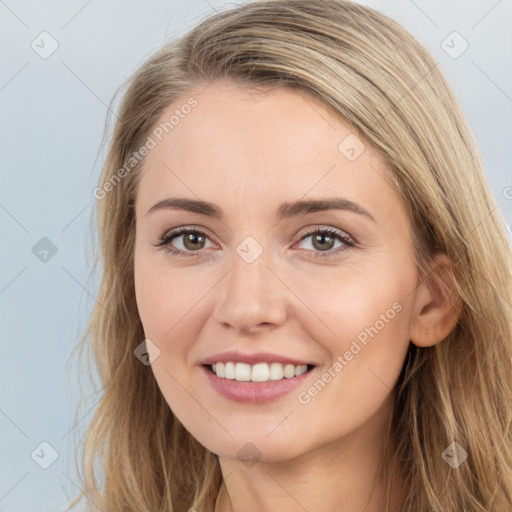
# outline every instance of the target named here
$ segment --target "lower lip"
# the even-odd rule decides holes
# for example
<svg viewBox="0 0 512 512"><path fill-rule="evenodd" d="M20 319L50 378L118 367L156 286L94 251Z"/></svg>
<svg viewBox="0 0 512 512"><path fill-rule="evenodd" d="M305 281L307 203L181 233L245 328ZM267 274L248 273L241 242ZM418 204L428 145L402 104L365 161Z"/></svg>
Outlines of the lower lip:
<svg viewBox="0 0 512 512"><path fill-rule="evenodd" d="M207 367L203 366L202 369L205 373L212 387L221 395L230 400L238 402L255 404L268 402L282 397L291 392L304 383L315 369L315 368L299 376L274 381L258 382L241 382L230 379L219 378Z"/></svg>

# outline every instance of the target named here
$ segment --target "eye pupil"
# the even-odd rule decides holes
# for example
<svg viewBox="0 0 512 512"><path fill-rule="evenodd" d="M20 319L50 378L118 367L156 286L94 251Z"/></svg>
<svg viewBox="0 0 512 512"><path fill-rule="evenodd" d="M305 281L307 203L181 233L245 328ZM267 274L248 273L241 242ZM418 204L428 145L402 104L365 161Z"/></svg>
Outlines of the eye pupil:
<svg viewBox="0 0 512 512"><path fill-rule="evenodd" d="M332 248L332 243L334 242L333 237L323 234L318 234L313 237L313 242L315 246L318 241L320 241L320 249L328 249ZM325 243L325 239L330 239L331 242L328 247L327 246L321 244Z"/></svg>
<svg viewBox="0 0 512 512"><path fill-rule="evenodd" d="M198 249L197 245L193 245L195 244L202 241L204 244L204 238L202 235L198 235L193 233L190 233L184 236L184 244L187 249ZM192 239L192 246L188 246L188 242Z"/></svg>

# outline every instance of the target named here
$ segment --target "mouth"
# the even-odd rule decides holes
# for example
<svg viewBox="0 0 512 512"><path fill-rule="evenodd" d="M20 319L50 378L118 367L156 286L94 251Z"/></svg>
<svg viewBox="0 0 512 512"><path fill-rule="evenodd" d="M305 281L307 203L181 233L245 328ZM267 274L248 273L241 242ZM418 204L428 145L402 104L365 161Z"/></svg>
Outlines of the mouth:
<svg viewBox="0 0 512 512"><path fill-rule="evenodd" d="M252 364L231 361L202 364L203 373L209 385L221 396L230 401L248 404L261 404L274 401L289 395L300 386L305 386L312 376L319 369L315 365L309 364L294 365L289 362L285 364L274 362L260 362Z"/></svg>
<svg viewBox="0 0 512 512"><path fill-rule="evenodd" d="M208 371L220 379L242 382L247 382L262 383L270 381L277 381L286 380L298 377L311 371L315 366L311 364L294 365L292 364L283 364L276 362L269 363L263 362L255 364L250 364L238 362L229 362L220 362L203 365Z"/></svg>

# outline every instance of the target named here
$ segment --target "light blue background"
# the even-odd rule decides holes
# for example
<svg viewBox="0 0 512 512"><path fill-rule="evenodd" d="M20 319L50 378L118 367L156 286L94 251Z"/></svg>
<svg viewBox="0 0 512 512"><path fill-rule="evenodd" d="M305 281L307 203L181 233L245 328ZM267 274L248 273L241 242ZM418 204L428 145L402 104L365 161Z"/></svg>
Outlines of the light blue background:
<svg viewBox="0 0 512 512"><path fill-rule="evenodd" d="M91 259L86 243L93 196L104 153L99 152L108 105L117 87L165 40L183 34L211 13L236 5L214 0L134 1L33 1L0 0L0 227L2 236L0 259L1 358L0 363L0 512L41 512L62 510L68 496L75 496L78 482L71 457L76 435L83 431L89 422L96 399L87 400L76 419L73 415L80 395L75 366L65 367L71 351L84 327L97 291L97 283L87 280ZM364 2L391 16L404 25L434 54L455 90L480 145L491 186L509 225L512 220L512 200L506 200L504 191L512 185L511 157L512 139L512 8L511 0L446 1L378 0ZM43 441L50 443L60 456L46 471L36 464L30 454ZM30 46L43 30L48 32L60 45L48 59L42 59ZM457 59L450 58L440 44L455 30L469 43L469 48ZM42 237L50 238L58 252L44 264L32 253L32 248Z"/></svg>

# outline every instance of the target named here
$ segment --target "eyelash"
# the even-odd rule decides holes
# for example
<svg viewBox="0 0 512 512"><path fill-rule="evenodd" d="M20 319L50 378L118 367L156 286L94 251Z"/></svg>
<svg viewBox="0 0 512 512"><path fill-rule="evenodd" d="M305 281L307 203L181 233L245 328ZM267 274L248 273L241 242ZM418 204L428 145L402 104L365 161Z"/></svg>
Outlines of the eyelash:
<svg viewBox="0 0 512 512"><path fill-rule="evenodd" d="M315 251L307 250L307 252L313 252L313 258L328 258L355 247L356 245L352 238L342 232L332 228L316 228L302 235L299 242L313 235L321 234L325 234L342 242L346 247L336 250L330 249L326 251ZM199 255L205 251L194 251L186 252L172 248L170 245L171 241L183 235L193 234L202 236L208 238L207 233L198 228L179 228L164 235L156 246L164 248L165 251L175 256L182 257L193 257Z"/></svg>

